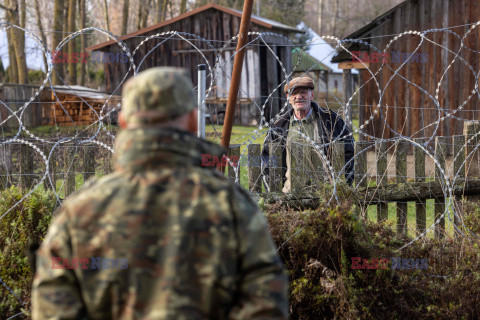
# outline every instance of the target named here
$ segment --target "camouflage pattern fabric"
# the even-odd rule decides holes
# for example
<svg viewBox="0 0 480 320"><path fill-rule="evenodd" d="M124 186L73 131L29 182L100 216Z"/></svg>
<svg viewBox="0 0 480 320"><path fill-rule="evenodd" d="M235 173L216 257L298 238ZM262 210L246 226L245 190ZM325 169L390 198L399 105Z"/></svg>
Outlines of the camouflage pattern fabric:
<svg viewBox="0 0 480 320"><path fill-rule="evenodd" d="M201 167L202 154L221 155L223 150L220 146L211 144L181 130L148 128L123 130L116 139L115 172L92 183L65 201L55 218L37 254L37 268L32 291L32 316L33 320L54 319L283 319L288 318L287 278L266 226L266 220L247 192L232 183L211 168ZM52 268L52 260L55 256L68 261L74 259L91 259L85 268ZM91 257L110 261L127 260L129 266L109 264L92 270Z"/></svg>
<svg viewBox="0 0 480 320"><path fill-rule="evenodd" d="M172 67L158 67L148 69L127 81L123 89L123 98L122 109L125 121L132 126L143 126L156 123L160 123L172 120L191 111L196 108L196 101L192 84L188 76L188 72L184 69Z"/></svg>

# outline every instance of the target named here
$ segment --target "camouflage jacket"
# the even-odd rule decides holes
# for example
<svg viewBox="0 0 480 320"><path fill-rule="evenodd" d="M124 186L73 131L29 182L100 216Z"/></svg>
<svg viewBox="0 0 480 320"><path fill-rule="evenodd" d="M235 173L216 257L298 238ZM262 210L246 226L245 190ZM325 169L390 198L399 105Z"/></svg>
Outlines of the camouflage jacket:
<svg viewBox="0 0 480 320"><path fill-rule="evenodd" d="M32 290L32 315L33 319L281 319L288 318L287 278L266 226L266 220L246 191L230 182L211 168L201 167L202 154L222 155L222 148L180 130L130 129L119 133L115 145L115 172L99 179L65 201L52 224L37 254L37 267Z"/></svg>

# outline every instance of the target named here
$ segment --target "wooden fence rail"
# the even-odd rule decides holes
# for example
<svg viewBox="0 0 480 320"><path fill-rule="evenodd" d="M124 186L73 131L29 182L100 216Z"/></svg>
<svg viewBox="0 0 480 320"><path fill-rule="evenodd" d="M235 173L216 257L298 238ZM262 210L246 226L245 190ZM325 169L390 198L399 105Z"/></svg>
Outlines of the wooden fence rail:
<svg viewBox="0 0 480 320"><path fill-rule="evenodd" d="M458 201L465 197L477 202L480 197L480 159L477 147L480 140L476 135L480 128L477 123L465 123L464 135L449 137L435 137L429 145L434 145L434 150L427 149L425 138L414 139L413 156L408 155L409 148L412 144L404 140L395 142L377 141L373 147L365 142L357 142L355 146L355 193L364 214L370 204L377 207L377 220L384 220L388 218L388 203L396 202L397 233L403 235L407 234L407 222L408 202L414 202L416 233L421 234L426 231L427 211L427 199L434 199L435 237L440 238L445 236L445 213L448 196ZM285 196L268 194L264 195L268 201L282 201L296 206L301 204L314 205L320 200L313 194L294 194ZM333 175L330 179L343 180L344 153L340 152L333 152L333 161L328 163L333 167ZM279 193L282 189L282 177L278 162L276 166L270 165L270 181L274 181L269 192ZM312 176L312 172L307 169L301 171L301 166L305 166L305 161L298 163L298 156L297 163L292 164L295 174ZM249 181L259 181L259 166L248 165L247 172L254 178ZM260 157L260 145L247 145L249 157ZM278 146L270 145L270 154L279 159L281 150ZM374 161L367 162L367 154L375 152ZM258 192L259 186L249 183L250 191ZM388 166L395 166L395 176L389 175ZM414 174L410 178L407 174L409 165L413 167ZM455 226L460 226L458 209L454 221ZM297 154L306 153L305 147L294 149ZM319 172L323 169L324 176L328 176L325 165L320 165ZM339 144L333 149L343 151L343 145ZM454 155L447 155L447 150L452 150ZM432 176L427 176L427 171L433 172ZM427 157L426 149L433 157ZM447 166L447 161L452 162Z"/></svg>

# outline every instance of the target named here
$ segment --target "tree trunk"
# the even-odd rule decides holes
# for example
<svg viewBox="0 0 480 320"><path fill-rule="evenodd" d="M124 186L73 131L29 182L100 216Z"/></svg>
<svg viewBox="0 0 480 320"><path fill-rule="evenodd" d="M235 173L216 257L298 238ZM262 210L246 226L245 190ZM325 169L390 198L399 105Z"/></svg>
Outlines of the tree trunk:
<svg viewBox="0 0 480 320"><path fill-rule="evenodd" d="M110 27L109 17L108 12L108 5L107 0L104 0L105 14L105 19L107 31L111 32Z"/></svg>
<svg viewBox="0 0 480 320"><path fill-rule="evenodd" d="M124 0L123 4L122 23L121 35L123 35L127 34L128 17L129 11L129 0Z"/></svg>
<svg viewBox="0 0 480 320"><path fill-rule="evenodd" d="M83 57L83 55L87 54L85 52L86 43L85 34L82 34L80 39L81 53L81 62L80 60L81 65L80 80L80 85L84 86L85 85L85 81L86 71L87 61ZM83 30L86 26L86 17L85 4L86 0L79 0L78 7L79 5L80 22L80 26Z"/></svg>
<svg viewBox="0 0 480 320"><path fill-rule="evenodd" d="M28 83L28 74L25 56L25 37L24 32L15 28L12 34L12 40L14 48L15 53L15 57L17 65L18 75L18 83L24 84ZM11 23L22 27L20 21L20 17L23 17L25 15L22 11L26 10L25 6L19 8L19 3L15 3L17 1L10 0L10 6L14 10L8 10L7 14L10 18ZM20 5L21 4L25 5L24 1L20 1ZM22 14L19 14L21 9Z"/></svg>
<svg viewBox="0 0 480 320"><path fill-rule="evenodd" d="M141 27L144 28L146 27L148 22L148 18L151 6L151 0L146 0L146 4L143 8L142 17L142 23Z"/></svg>
<svg viewBox="0 0 480 320"><path fill-rule="evenodd" d="M40 9L38 0L34 0L36 1L34 3L35 7L37 22L37 27L39 28L40 36L41 40L47 45L47 41L43 26L41 19ZM48 63L46 55L43 56L43 57L45 68L45 72L47 71L48 67Z"/></svg>
<svg viewBox="0 0 480 320"><path fill-rule="evenodd" d="M167 12L167 8L169 4L169 1L167 0L163 0L162 15L162 21L165 21L166 20Z"/></svg>
<svg viewBox="0 0 480 320"><path fill-rule="evenodd" d="M77 64L75 62L79 57L78 53L76 53L76 39L73 39L68 42L68 56L70 60L68 64L68 71L67 82L70 84L76 84L76 68ZM75 18L76 4L76 0L69 0L68 15L68 25L67 23L69 35L75 32Z"/></svg>
<svg viewBox="0 0 480 320"><path fill-rule="evenodd" d="M181 0L180 7L180 14L182 14L186 12L187 0Z"/></svg>
<svg viewBox="0 0 480 320"><path fill-rule="evenodd" d="M156 0L155 2L156 8L155 6L156 12L155 19L155 23L158 23L162 21L163 5L163 0Z"/></svg>
<svg viewBox="0 0 480 320"><path fill-rule="evenodd" d="M14 32L13 28L10 28L7 32L8 51L9 57L9 63L10 63L8 72L9 76L9 82L14 83L18 83L18 70L16 57L14 45L13 41L14 37L13 32L14 34ZM7 15L7 22L11 23L8 12Z"/></svg>
<svg viewBox="0 0 480 320"><path fill-rule="evenodd" d="M323 26L324 4L324 0L320 0L319 7L319 14L317 22L318 23L318 27L317 31L318 31L320 36L324 35L323 34Z"/></svg>
<svg viewBox="0 0 480 320"><path fill-rule="evenodd" d="M65 4L64 0L55 0L54 5L54 9L53 24L52 28L57 32L52 32L52 50L57 50L56 48L62 39L63 23L63 16ZM54 64L54 69L52 75L52 79L53 85L59 85L60 81L59 78L63 78L63 68L61 64Z"/></svg>
<svg viewBox="0 0 480 320"><path fill-rule="evenodd" d="M333 20L333 24L332 33L335 37L336 36L337 26L338 19L339 5L339 0L335 0L335 6Z"/></svg>

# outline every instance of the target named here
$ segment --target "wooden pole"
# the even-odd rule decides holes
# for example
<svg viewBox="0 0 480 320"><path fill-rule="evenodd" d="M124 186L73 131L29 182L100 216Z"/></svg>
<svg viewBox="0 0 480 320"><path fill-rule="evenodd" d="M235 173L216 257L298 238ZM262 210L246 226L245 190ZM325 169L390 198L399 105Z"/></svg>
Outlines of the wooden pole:
<svg viewBox="0 0 480 320"><path fill-rule="evenodd" d="M246 0L244 4L239 34L234 62L233 70L229 94L227 102L227 106L222 134L221 145L228 150L230 142L235 107L237 99L241 76L245 51L245 46L248 40L248 31L253 5L253 0ZM219 166L221 172L224 172L225 168L224 166Z"/></svg>
<svg viewBox="0 0 480 320"><path fill-rule="evenodd" d="M349 100L353 95L353 82L351 69L344 69L343 72L343 101L344 105L346 108L346 113L348 118L348 122L352 122L352 106L353 100L347 107L347 103Z"/></svg>

